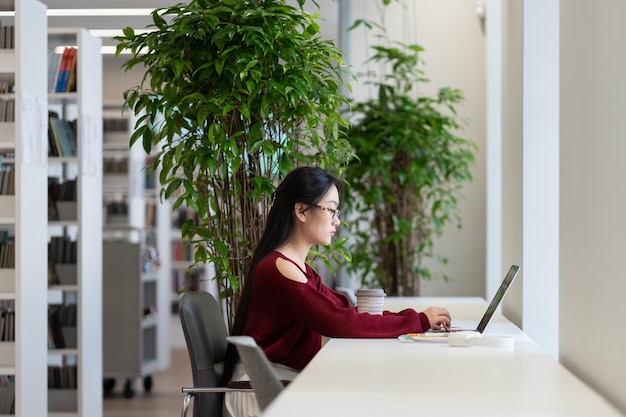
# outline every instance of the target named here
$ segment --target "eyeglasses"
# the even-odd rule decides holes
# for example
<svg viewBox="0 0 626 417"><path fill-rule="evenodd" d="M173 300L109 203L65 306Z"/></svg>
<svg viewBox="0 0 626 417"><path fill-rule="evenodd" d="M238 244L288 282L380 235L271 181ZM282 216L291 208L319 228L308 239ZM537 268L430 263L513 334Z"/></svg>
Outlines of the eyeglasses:
<svg viewBox="0 0 626 417"><path fill-rule="evenodd" d="M338 219L340 214L340 210L338 209L329 208L318 205L312 205L312 206L324 211L331 213L332 217L331 216L332 220L336 220Z"/></svg>

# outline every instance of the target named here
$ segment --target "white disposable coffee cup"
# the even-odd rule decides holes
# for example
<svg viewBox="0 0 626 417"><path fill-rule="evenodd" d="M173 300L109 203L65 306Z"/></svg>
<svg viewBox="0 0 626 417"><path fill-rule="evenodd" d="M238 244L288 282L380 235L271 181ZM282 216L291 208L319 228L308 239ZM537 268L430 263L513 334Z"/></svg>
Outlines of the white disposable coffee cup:
<svg viewBox="0 0 626 417"><path fill-rule="evenodd" d="M379 288L380 289L361 289L357 290L356 294L357 302L357 309L359 313L382 314L384 307L384 301L385 295L384 290Z"/></svg>

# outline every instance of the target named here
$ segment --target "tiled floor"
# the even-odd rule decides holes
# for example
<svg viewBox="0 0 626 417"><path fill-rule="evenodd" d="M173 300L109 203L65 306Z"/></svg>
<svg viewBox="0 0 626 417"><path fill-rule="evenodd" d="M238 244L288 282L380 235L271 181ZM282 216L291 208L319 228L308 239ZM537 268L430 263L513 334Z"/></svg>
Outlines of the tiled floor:
<svg viewBox="0 0 626 417"><path fill-rule="evenodd" d="M103 402L103 417L173 417L180 416L183 398L181 390L182 386L193 386L192 381L189 360L177 315L172 320L171 334L172 338L171 364L168 369L155 373L152 377L153 385L149 393L143 390L143 382L138 378L135 382L135 395L131 398L124 398L123 393L124 380L118 380L111 394L105 395ZM190 409L188 415L192 414Z"/></svg>

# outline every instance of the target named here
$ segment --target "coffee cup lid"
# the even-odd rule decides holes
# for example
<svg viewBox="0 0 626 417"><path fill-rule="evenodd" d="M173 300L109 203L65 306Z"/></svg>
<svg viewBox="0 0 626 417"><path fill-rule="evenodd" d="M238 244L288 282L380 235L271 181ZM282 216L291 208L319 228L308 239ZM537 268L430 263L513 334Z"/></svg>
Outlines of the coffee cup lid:
<svg viewBox="0 0 626 417"><path fill-rule="evenodd" d="M363 289L358 289L356 293L357 295L361 294L362 295L385 295L384 290L380 288L375 289L361 288Z"/></svg>

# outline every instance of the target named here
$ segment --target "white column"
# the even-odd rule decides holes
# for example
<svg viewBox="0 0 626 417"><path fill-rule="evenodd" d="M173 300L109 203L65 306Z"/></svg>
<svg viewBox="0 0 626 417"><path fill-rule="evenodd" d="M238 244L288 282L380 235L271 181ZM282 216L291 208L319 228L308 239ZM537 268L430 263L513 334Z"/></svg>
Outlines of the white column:
<svg viewBox="0 0 626 417"><path fill-rule="evenodd" d="M488 0L486 7L486 57L487 64L486 71L487 95L486 106L487 132L486 155L486 194L487 198L486 207L487 212L486 235L486 251L487 255L486 264L486 271L487 275L486 294L494 294L501 282L503 269L502 264L502 0Z"/></svg>
<svg viewBox="0 0 626 417"><path fill-rule="evenodd" d="M559 293L559 87L559 0L524 0L523 73L523 279L523 330L558 360Z"/></svg>

